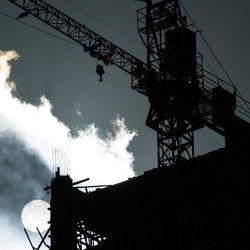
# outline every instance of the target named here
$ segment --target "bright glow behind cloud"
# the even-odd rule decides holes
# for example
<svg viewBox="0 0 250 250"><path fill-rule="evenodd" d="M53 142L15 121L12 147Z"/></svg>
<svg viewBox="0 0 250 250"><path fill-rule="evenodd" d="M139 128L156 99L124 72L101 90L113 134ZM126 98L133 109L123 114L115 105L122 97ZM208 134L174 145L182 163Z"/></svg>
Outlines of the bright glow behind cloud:
<svg viewBox="0 0 250 250"><path fill-rule="evenodd" d="M10 179L13 190L0 193L0 200L4 202L0 208L1 212L0 221L0 234L5 236L0 238L0 248L4 250L11 250L18 249L23 250L29 248L28 242L22 232L21 228L15 226L20 224L13 216L19 216L13 206L4 208L3 204L15 204L16 200L9 202L14 197L22 197L21 192L27 189L22 189L22 186L32 184L29 189L34 190L41 186L37 179L31 180L32 176L37 172L36 178L44 179L46 175L38 177L41 172L41 166L45 165L52 171L52 152L54 148L67 148L69 151L71 175L74 181L87 178L92 180L86 184L111 184L126 180L129 177L134 176L133 165L134 158L132 153L128 152L127 148L132 139L136 135L136 131L131 131L127 128L123 119L118 117L112 122L114 133L108 133L100 135L100 130L93 124L86 126L84 129L77 131L78 136L73 138L70 134L70 129L55 117L52 113L52 105L46 97L42 95L40 105L36 106L18 99L15 95L15 84L9 80L11 69L9 62L19 58L18 54L13 51L4 52L0 50L0 139L2 151L6 153L2 155L0 168L3 173L12 175ZM7 147L4 142L11 140L10 145L17 146L24 145L22 150L16 152L27 152L26 157L13 157L11 147ZM28 155L33 155L39 161L24 162ZM78 116L82 116L79 107L76 111ZM38 168L33 162L42 162ZM23 159L19 162L10 163L17 159ZM17 174L28 170L28 174ZM14 169L10 166L19 166ZM4 183L5 187L10 183ZM15 140L20 143L15 144ZM25 179L20 179L24 175ZM30 192L30 195L35 192ZM48 178L48 185L50 181Z"/></svg>
<svg viewBox="0 0 250 250"><path fill-rule="evenodd" d="M18 58L17 52L12 51L4 52L0 50L0 133L12 133L23 142L28 150L38 155L50 169L52 165L51 157L53 148L58 147L65 147L69 148L71 175L74 180L77 180L89 177L93 181L90 183L107 184L113 184L125 180L129 177L134 176L133 165L134 158L132 153L128 152L127 147L137 132L128 130L123 119L118 117L112 122L115 134L107 133L106 137L100 136L98 128L93 124L87 126L85 130L78 131L78 136L73 138L70 134L70 129L57 119L51 112L52 106L45 96L41 97L41 103L38 107L22 101L13 95L15 88L15 84L9 81L9 77L11 68L8 61Z"/></svg>

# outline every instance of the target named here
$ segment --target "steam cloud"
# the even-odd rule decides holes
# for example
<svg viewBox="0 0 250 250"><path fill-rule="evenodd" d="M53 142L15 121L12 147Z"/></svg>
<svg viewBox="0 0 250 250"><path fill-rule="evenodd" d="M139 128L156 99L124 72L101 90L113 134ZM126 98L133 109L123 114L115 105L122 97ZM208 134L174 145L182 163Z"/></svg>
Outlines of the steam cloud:
<svg viewBox="0 0 250 250"><path fill-rule="evenodd" d="M18 239L15 227L10 225L20 225L20 215L22 207L30 200L44 198L43 187L50 183L52 168L52 149L66 147L69 151L68 155L70 163L70 174L74 181L89 177L91 180L91 184L112 184L125 180L129 177L134 176L133 165L134 155L126 150L136 133L135 131L130 131L126 126L124 120L118 116L112 122L114 131L111 133L101 134L99 129L93 124L87 125L84 130L77 131L77 136L72 136L70 129L57 119L51 112L52 106L48 99L44 96L41 97L41 102L39 106L32 105L17 98L15 94L15 84L9 80L11 70L10 61L18 59L18 54L14 51L5 52L0 50L0 174L1 178L0 185L0 234L7 237L0 237L0 248L4 250L27 249L27 242L12 241L11 238L15 232L15 238ZM76 111L78 115L82 115L78 106ZM9 238L11 242L7 242Z"/></svg>

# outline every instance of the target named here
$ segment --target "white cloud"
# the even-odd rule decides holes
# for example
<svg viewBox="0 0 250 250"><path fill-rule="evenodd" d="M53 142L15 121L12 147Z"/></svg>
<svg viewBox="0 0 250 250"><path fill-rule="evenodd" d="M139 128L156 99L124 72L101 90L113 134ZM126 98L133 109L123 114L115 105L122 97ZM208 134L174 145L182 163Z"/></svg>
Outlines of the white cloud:
<svg viewBox="0 0 250 250"><path fill-rule="evenodd" d="M52 171L52 152L54 148L67 148L69 152L71 176L74 180L89 178L92 180L87 184L113 184L134 176L133 165L134 157L132 153L127 150L130 142L136 134L136 131L131 131L126 127L124 119L117 116L112 123L114 131L101 135L100 131L94 124L86 125L84 129L78 131L78 136L74 137L70 136L70 129L52 114L52 106L49 100L44 96L41 97L41 102L39 106L35 106L19 99L14 95L15 91L15 84L9 80L11 69L9 62L19 58L18 54L14 51L5 52L0 50L0 139L9 134L19 140L28 152L38 156L45 165ZM11 250L18 249L22 250L27 249L27 242L24 236L20 237L20 233L9 223L7 215L0 216L0 234L5 236L0 238L0 248L4 250ZM80 108L75 111L80 116ZM12 160L10 154L10 161Z"/></svg>
<svg viewBox="0 0 250 250"><path fill-rule="evenodd" d="M134 176L133 165L134 158L132 153L128 152L127 148L132 139L136 135L136 131L130 131L126 126L124 120L118 116L112 123L115 134L107 133L106 137L100 136L98 128L93 124L88 125L85 130L80 130L77 137L70 136L70 129L57 119L51 112L52 106L48 99L44 96L41 97L41 103L38 107L22 101L13 95L15 88L15 83L8 81L11 68L8 61L18 58L17 52L12 51L4 52L0 50L0 129L0 133L10 132L15 134L17 138L23 141L28 149L38 154L48 167L52 168L52 150L57 147L61 148L65 147L69 148L71 174L73 179L77 180L89 177L96 183L102 183L113 184L125 180L129 177Z"/></svg>
<svg viewBox="0 0 250 250"><path fill-rule="evenodd" d="M124 124L124 119L117 118L113 123L113 127L116 135L107 134L105 140L98 135L98 129L93 125L89 126L85 131L80 131L78 137L70 140L70 144L71 166L78 166L76 167L71 167L71 174L75 179L79 176L84 177L88 177L97 183L112 184L133 176L132 164L134 159L133 155L127 151L127 147L134 136L136 132L130 132Z"/></svg>

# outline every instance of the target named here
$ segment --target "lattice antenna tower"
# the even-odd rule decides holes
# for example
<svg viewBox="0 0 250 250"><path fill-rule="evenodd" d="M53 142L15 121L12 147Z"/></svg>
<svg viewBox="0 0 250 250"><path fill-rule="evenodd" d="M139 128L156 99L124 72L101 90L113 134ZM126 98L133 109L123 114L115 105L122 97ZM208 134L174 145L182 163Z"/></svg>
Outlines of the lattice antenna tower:
<svg viewBox="0 0 250 250"><path fill-rule="evenodd" d="M53 173L54 177L57 170L58 169L60 170L60 174L63 175L70 175L70 164L69 149L66 147L62 147L60 148L54 148L52 152L53 168Z"/></svg>

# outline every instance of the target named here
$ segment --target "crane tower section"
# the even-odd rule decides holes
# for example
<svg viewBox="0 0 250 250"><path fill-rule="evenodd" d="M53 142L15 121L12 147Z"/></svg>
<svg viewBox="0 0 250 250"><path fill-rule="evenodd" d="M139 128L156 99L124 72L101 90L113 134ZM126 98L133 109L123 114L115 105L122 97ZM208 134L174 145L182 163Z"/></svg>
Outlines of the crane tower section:
<svg viewBox="0 0 250 250"><path fill-rule="evenodd" d="M138 32L147 50L147 76L138 81L138 85L146 89L150 104L150 108L147 119L146 124L157 132L158 144L158 166L170 166L180 161L194 157L194 144L193 131L203 126L200 113L198 109L198 104L201 99L200 84L197 74L196 49L196 34L188 28L186 17L182 16L178 0L159 1L153 5L151 1L147 1L147 6L137 11L137 20Z"/></svg>

